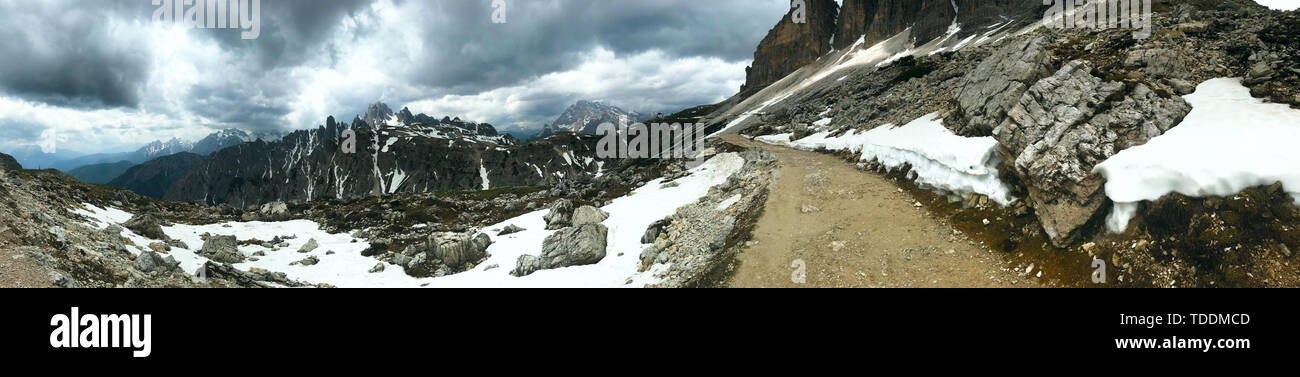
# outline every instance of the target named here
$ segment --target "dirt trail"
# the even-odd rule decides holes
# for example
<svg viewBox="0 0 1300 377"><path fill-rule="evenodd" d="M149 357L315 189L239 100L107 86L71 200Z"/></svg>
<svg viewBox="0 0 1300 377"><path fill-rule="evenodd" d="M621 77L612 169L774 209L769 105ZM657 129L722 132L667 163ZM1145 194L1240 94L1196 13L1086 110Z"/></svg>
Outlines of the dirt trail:
<svg viewBox="0 0 1300 377"><path fill-rule="evenodd" d="M773 151L779 160L774 182L762 217L758 220L752 240L738 256L739 263L728 285L734 287L1040 287L1035 271L1025 274L1013 270L1001 255L987 250L928 213L911 195L881 176L859 171L852 165L835 156L768 145L735 135L725 135L725 140L741 146L763 146ZM797 261L803 261L806 283L794 283Z"/></svg>

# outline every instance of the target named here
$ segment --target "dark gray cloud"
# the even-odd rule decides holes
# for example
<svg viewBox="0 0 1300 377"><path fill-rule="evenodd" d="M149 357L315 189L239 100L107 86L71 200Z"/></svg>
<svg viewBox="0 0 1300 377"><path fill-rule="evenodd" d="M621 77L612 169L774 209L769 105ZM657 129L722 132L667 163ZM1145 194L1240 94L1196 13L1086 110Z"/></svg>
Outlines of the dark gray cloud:
<svg viewBox="0 0 1300 377"><path fill-rule="evenodd" d="M491 23L492 8L489 0L423 2L419 14L429 17L420 34L427 43L418 60L434 63L410 71L410 76L416 83L459 93L475 92L495 87L515 84L542 74L570 68L579 63L578 56L596 46L604 46L622 55L657 49L674 56L711 56L733 61L750 59L758 42L781 15L780 1L728 0L701 1L693 0L620 1L610 0L535 1L519 0L507 2L507 21L504 25Z"/></svg>
<svg viewBox="0 0 1300 377"><path fill-rule="evenodd" d="M788 0L507 0L507 23L492 23L492 0L262 0L261 37L244 41L236 30L191 30L179 47L150 26L155 8L149 0L72 1L0 1L0 101L19 101L30 109L10 115L53 109L82 111L91 136L124 125L140 129L141 138L191 129L237 127L253 131L286 131L323 122L325 114L347 119L379 99L396 106L424 101L438 104L439 115L466 116L471 112L498 125L522 124L535 126L579 99L604 99L638 111L672 111L735 93L711 82L704 85L668 78L657 68L684 59L709 59L711 67L733 71L729 79L741 74L758 41L785 11ZM610 51L623 64L646 64L643 71L629 71L625 76L644 74L667 84L638 86L632 76L625 88L580 88L544 77L590 66L593 51ZM502 88L512 88L509 111L484 97L503 97ZM479 103L461 106L435 99L477 97ZM8 130L15 137L31 137L32 130ZM0 122L15 124L13 120L0 105ZM658 59L652 64L624 59L642 57ZM695 80L718 80L718 76L698 76ZM121 115L124 119L96 119Z"/></svg>
<svg viewBox="0 0 1300 377"><path fill-rule="evenodd" d="M148 52L126 40L114 39L114 26L105 20L123 18L144 9L139 5L148 3L98 2L88 7L69 2L2 1L0 7L0 54L6 61L0 65L0 92L58 105L80 107L121 106L136 106L140 97L141 85L150 68Z"/></svg>

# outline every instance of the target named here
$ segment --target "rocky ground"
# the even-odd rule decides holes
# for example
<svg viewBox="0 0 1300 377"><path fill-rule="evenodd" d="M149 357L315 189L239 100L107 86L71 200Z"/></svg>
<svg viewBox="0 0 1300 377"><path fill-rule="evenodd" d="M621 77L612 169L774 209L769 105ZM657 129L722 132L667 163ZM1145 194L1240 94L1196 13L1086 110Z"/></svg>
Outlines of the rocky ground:
<svg viewBox="0 0 1300 377"><path fill-rule="evenodd" d="M490 239L479 228L562 202L580 208L572 221L581 222L597 206L624 195L646 181L661 177L672 179L686 175L685 161L627 161L608 167L600 177L579 176L550 187L514 187L489 190L390 195L346 201L329 200L298 203L274 202L244 209L224 205L208 206L155 200L111 187L83 183L61 172L24 170L17 163L0 168L0 252L0 287L275 287L316 285L288 279L284 274L258 269L241 271L230 265L262 257L258 252L249 257L239 252L237 247L255 245L272 251L284 248L298 236L289 234L267 240L234 236L201 235L201 244L190 245L168 238L161 228L172 224L205 225L231 222L313 220L327 232L348 234L370 242L370 248L361 253L379 263L371 272L382 271L384 264L400 265L412 277L437 277L462 272L485 260ZM136 216L118 225L96 226L92 219L76 213L87 205L123 210ZM192 276L181 270L168 253L174 247L193 250L212 261L203 266L203 276ZM157 242L137 244L119 234L126 230ZM313 265L320 262L319 256L309 255L294 264ZM562 261L533 267L537 269L556 268L570 263ZM313 239L299 253L314 252ZM509 234L510 229L492 230L494 234Z"/></svg>
<svg viewBox="0 0 1300 377"><path fill-rule="evenodd" d="M125 191L80 183L73 178L57 171L0 170L0 276L0 286L15 287L261 287L304 285L272 273L238 271L223 265L211 264L204 276L193 276L177 268L177 264L167 253L170 247L162 242L146 245L135 244L120 235L122 228L114 225L101 229L88 226L85 218L72 212L84 203L96 203L140 210L150 207L160 212L175 213L187 205L152 202ZM149 219L132 219L131 225L140 229L158 228L160 221L150 215Z"/></svg>

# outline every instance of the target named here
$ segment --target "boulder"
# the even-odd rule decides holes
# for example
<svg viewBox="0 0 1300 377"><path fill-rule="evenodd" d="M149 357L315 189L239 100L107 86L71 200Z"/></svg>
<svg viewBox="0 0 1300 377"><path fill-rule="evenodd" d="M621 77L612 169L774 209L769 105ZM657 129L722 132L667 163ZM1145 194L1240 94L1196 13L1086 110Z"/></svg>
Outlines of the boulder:
<svg viewBox="0 0 1300 377"><path fill-rule="evenodd" d="M263 204L259 211L260 216L264 220L280 220L286 218L288 214L288 205L281 201L274 202Z"/></svg>
<svg viewBox="0 0 1300 377"><path fill-rule="evenodd" d="M308 253L316 250L319 246L318 242L314 239L315 238L311 239L303 246L297 251L300 253Z"/></svg>
<svg viewBox="0 0 1300 377"><path fill-rule="evenodd" d="M319 259L315 256L309 256L301 260L290 263L290 265L312 266L319 263Z"/></svg>
<svg viewBox="0 0 1300 377"><path fill-rule="evenodd" d="M171 256L164 257L152 251L146 251L137 256L135 261L137 269L146 273L151 273L155 271L165 272L163 273L179 270L180 263Z"/></svg>
<svg viewBox="0 0 1300 377"><path fill-rule="evenodd" d="M235 236L210 236L205 241L199 253L202 256L217 262L230 264L241 263L245 261L245 256L238 251L237 246L237 240Z"/></svg>
<svg viewBox="0 0 1300 377"><path fill-rule="evenodd" d="M608 228L601 224L586 224L563 229L545 239L541 256L523 255L517 260L517 267L510 273L515 276L526 276L540 270L552 269L573 266L588 265L600 262L606 255Z"/></svg>
<svg viewBox="0 0 1300 377"><path fill-rule="evenodd" d="M127 229L131 230L135 233L148 238L158 240L167 240L168 238L163 231L161 222L151 215L145 214L143 215L136 215L122 225Z"/></svg>
<svg viewBox="0 0 1300 377"><path fill-rule="evenodd" d="M456 270L462 269L469 264L480 262L487 257L487 248L493 243L488 235L480 233L470 238L469 233L462 234L452 233L432 234L429 241L429 254L441 264Z"/></svg>
<svg viewBox="0 0 1300 377"><path fill-rule="evenodd" d="M561 229L572 225L571 220L574 210L573 203L566 199L561 199L552 204L550 211L544 218L546 225L546 230L552 230Z"/></svg>
<svg viewBox="0 0 1300 377"><path fill-rule="evenodd" d="M671 223L671 218L666 218L664 219L658 220L650 224L640 240L642 244L653 244L660 234L665 232L667 228Z"/></svg>
<svg viewBox="0 0 1300 377"><path fill-rule="evenodd" d="M575 226L587 224L598 224L609 218L609 213L592 206L583 206L574 211L571 222Z"/></svg>
<svg viewBox="0 0 1300 377"><path fill-rule="evenodd" d="M498 234L498 236L503 236L517 233L525 231L527 229L511 224L502 229Z"/></svg>
<svg viewBox="0 0 1300 377"><path fill-rule="evenodd" d="M100 231L96 237L106 242L106 249L117 252L130 252L121 235L124 229L116 224L113 224Z"/></svg>
<svg viewBox="0 0 1300 377"><path fill-rule="evenodd" d="M994 130L994 136L1003 148L1004 160L1012 162L1014 171L1027 187L1029 204L1034 208L1045 231L1057 247L1065 247L1074 241L1082 227L1097 218L1107 199L1102 189L1105 180L1091 171L1096 165L1124 149L1141 145L1178 124L1192 108L1179 96L1162 97L1140 82L1129 86L1119 82L1106 81L1091 74L1092 66L1084 61L1071 61L1050 77L1038 81L1022 96L1005 121Z"/></svg>
<svg viewBox="0 0 1300 377"><path fill-rule="evenodd" d="M407 275L419 277L440 276L465 271L473 265L483 262L490 256L486 251L492 243L491 238L485 233L434 233L429 236L427 246L423 248L418 247L407 249L414 252L409 256L399 255L400 259L410 258L405 264L398 263L405 266Z"/></svg>

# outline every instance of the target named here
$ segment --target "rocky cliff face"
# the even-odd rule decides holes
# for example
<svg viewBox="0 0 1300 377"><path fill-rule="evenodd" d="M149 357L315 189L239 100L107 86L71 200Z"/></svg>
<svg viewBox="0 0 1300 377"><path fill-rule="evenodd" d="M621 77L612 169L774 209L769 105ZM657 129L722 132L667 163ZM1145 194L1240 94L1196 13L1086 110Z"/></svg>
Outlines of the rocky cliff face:
<svg viewBox="0 0 1300 377"><path fill-rule="evenodd" d="M791 10L767 35L759 45L755 53L754 64L747 69L747 80L740 93L752 93L777 81L804 66L813 62L831 50L831 38L835 33L838 6L834 0L811 0L806 2L806 8L802 10L806 18L801 24L792 19L795 9Z"/></svg>
<svg viewBox="0 0 1300 377"><path fill-rule="evenodd" d="M1035 15L1041 15L1042 9L1041 1L1035 0L844 0L843 7L838 9L834 1L808 1L808 23L795 25L788 13L758 46L753 67L748 70L746 83L741 91L742 95L754 92L815 61L832 49L846 49L861 41L861 47L868 47L909 29L916 44L920 45L952 33L963 38L978 30Z"/></svg>
<svg viewBox="0 0 1300 377"><path fill-rule="evenodd" d="M162 159L141 165L136 174L129 172L113 184L151 196L163 189L161 196L165 200L249 206L275 201L302 202L329 198L344 199L378 195L456 190L483 190L507 186L552 185L562 180L595 176L604 165L595 158L595 137L568 134L521 146L515 145L513 136L497 134L492 126L453 119L438 120L422 114L412 116L407 109L395 114L380 104L372 107L366 116L374 125L358 117L351 125L336 122L331 116L323 127L295 132L278 141L255 141L222 150L210 156L200 158L190 166L171 163L173 159ZM344 130L355 131L356 153L345 153L342 148ZM170 184L153 179L165 173L169 177L179 172L184 174Z"/></svg>

